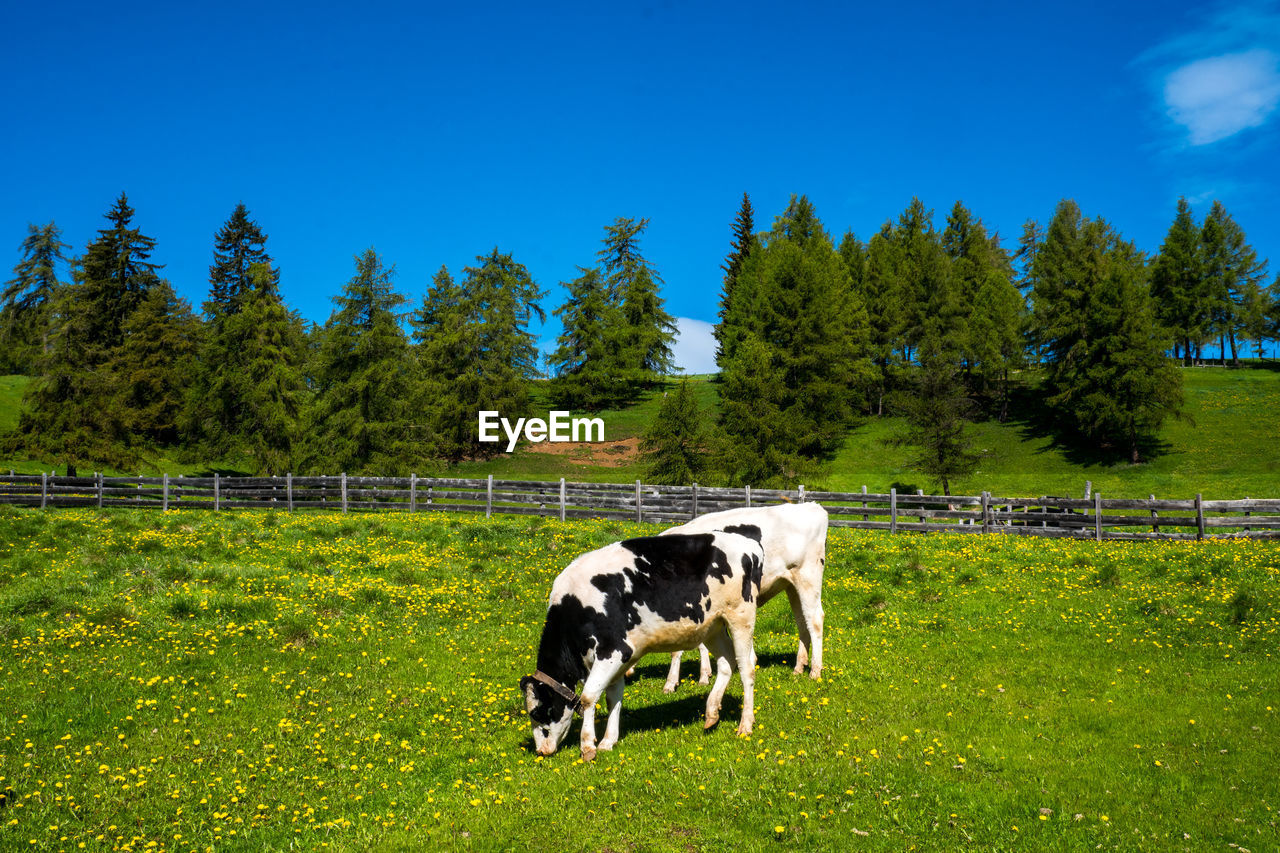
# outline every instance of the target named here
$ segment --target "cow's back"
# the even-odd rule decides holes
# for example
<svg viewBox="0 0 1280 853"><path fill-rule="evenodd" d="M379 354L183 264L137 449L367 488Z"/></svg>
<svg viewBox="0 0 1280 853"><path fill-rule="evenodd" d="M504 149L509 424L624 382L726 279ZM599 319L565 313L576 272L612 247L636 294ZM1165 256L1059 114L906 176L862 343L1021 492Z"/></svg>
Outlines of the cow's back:
<svg viewBox="0 0 1280 853"><path fill-rule="evenodd" d="M744 507L701 515L687 523L667 530L661 535L694 533L724 530L735 533L735 528L753 526L759 528L765 556L763 583L767 591L772 591L778 581L786 577L792 571L808 566L810 571L821 572L828 526L828 513L820 504L808 502L800 504L782 504L764 507Z"/></svg>

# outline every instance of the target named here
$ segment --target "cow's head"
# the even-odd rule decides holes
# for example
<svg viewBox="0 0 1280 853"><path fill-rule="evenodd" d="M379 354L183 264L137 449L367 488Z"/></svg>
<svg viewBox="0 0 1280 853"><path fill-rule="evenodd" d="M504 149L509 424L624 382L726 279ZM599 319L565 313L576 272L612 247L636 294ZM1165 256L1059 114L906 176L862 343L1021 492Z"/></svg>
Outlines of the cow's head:
<svg viewBox="0 0 1280 853"><path fill-rule="evenodd" d="M529 676L521 679L520 686L531 722L535 749L539 755L549 756L555 752L568 733L576 708L576 704L546 684Z"/></svg>

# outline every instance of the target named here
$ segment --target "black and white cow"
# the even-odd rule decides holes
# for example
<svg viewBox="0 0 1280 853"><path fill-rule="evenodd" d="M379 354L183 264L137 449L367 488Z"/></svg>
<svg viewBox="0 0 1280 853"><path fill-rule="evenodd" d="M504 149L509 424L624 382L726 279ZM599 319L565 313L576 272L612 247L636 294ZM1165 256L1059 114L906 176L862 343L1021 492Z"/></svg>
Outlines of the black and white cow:
<svg viewBox="0 0 1280 853"><path fill-rule="evenodd" d="M808 663L812 679L819 678L822 670L823 612L821 597L829 514L819 504L810 502L734 509L702 515L685 524L664 531L662 535L685 534L718 530L732 531L746 524L759 529L765 556L759 605L763 604L780 592L786 592L798 630L799 639L795 672L800 674ZM672 654L670 668L664 690L669 693L675 690L679 680L680 652L675 650ZM705 684L709 680L710 666L706 648L701 649L700 681Z"/></svg>
<svg viewBox="0 0 1280 853"><path fill-rule="evenodd" d="M520 683L533 729L534 746L540 755L552 755L567 735L575 711L582 712L581 755L588 762L596 756L594 708L604 693L609 717L599 749L608 751L618 741L624 671L647 652L688 649L705 643L717 657L717 677L706 702L705 724L708 729L718 723L721 701L732 672L738 670L743 686L743 708L738 734L750 734L754 720L754 655L752 641L764 559L759 530L743 526L737 534L720 532L630 539L579 556L553 582L548 611L537 653L537 672ZM580 697L574 691L580 681L584 683Z"/></svg>

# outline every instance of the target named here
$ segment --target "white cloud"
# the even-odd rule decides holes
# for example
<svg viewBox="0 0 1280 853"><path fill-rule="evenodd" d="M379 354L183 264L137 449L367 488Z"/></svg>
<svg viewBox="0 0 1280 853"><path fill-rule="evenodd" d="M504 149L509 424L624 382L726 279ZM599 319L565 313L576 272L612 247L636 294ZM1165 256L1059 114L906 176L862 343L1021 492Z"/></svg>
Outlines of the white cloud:
<svg viewBox="0 0 1280 853"><path fill-rule="evenodd" d="M1169 116L1189 130L1191 145L1206 145L1229 137L1243 130L1263 125L1280 103L1280 58L1269 50L1256 49L1195 60L1174 70L1165 77L1164 96Z"/></svg>
<svg viewBox="0 0 1280 853"><path fill-rule="evenodd" d="M691 318L677 317L676 321L677 325L677 339L672 348L674 361L677 368L687 374L713 373L719 371L715 361L716 342L712 324Z"/></svg>

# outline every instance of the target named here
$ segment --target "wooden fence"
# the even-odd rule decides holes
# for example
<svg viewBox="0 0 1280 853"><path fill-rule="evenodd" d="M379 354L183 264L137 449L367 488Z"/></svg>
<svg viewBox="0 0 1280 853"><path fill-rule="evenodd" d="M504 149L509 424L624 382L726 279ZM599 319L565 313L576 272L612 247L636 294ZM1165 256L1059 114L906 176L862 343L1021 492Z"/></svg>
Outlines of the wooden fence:
<svg viewBox="0 0 1280 853"><path fill-rule="evenodd" d="M677 524L701 514L735 507L818 500L829 510L832 526L907 532L999 533L1100 539L1165 540L1241 537L1280 538L1280 499L1204 500L1198 495L1192 499L1105 499L1097 492L1084 499L994 497L989 493L971 496L935 496L905 493L831 492L742 488L723 488L568 482L546 482L487 479L357 477L353 476L284 477L62 477L49 474L0 476L0 504L48 507L139 508L229 510L247 508L299 509L432 511L537 515L561 518L601 518Z"/></svg>

